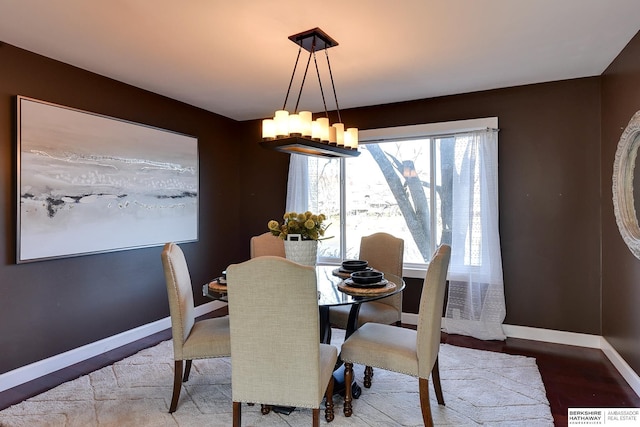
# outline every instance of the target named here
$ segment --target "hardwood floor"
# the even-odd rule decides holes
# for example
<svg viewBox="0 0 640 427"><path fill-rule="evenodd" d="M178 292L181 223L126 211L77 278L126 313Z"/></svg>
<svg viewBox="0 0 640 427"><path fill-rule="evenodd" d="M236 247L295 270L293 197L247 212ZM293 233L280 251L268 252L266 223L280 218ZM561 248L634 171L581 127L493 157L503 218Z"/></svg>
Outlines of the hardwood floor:
<svg viewBox="0 0 640 427"><path fill-rule="evenodd" d="M556 426L564 426L568 425L567 414L568 408L588 407L593 408L622 407L640 408L640 399L619 373L601 350L513 338L509 338L505 341L483 341L463 336L442 334L442 342L463 347L527 356L535 358L545 386L552 413Z"/></svg>
<svg viewBox="0 0 640 427"><path fill-rule="evenodd" d="M442 334L442 342L463 347L527 356L536 358L547 393L556 426L567 426L567 409L571 407L640 407L640 399L628 385L609 361L601 350L511 338L503 342L497 341L483 341L463 336ZM113 363L170 338L172 332L168 329L148 337L40 378L0 393L0 410L8 407L52 388L58 385ZM225 315L226 309L216 310L215 315Z"/></svg>

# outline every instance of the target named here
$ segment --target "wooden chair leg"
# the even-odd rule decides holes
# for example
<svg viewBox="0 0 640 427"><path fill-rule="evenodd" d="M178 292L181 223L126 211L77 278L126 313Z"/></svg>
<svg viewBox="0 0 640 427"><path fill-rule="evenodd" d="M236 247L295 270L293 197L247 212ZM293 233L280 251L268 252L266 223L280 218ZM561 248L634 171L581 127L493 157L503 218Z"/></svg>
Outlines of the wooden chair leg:
<svg viewBox="0 0 640 427"><path fill-rule="evenodd" d="M180 394L182 382L183 364L183 360L175 360L174 365L174 378L173 393L169 411L169 413L173 413L177 408L177 406Z"/></svg>
<svg viewBox="0 0 640 427"><path fill-rule="evenodd" d="M345 366L344 373L345 388L344 407L343 409L345 417L350 417L352 414L352 392L353 370L353 364L345 361L344 368Z"/></svg>
<svg viewBox="0 0 640 427"><path fill-rule="evenodd" d="M313 418L312 422L312 426L315 427L319 427L319 408L313 408L312 411Z"/></svg>
<svg viewBox="0 0 640 427"><path fill-rule="evenodd" d="M182 382L187 382L189 378L191 368L192 364L192 360L186 360L185 370Z"/></svg>
<svg viewBox="0 0 640 427"><path fill-rule="evenodd" d="M333 375L329 381L325 394L325 421L329 422L333 421L334 417L333 388L334 390L334 380Z"/></svg>
<svg viewBox="0 0 640 427"><path fill-rule="evenodd" d="M365 367L364 376L364 384L365 388L370 388L372 383L372 378L374 374L373 372L373 368L371 366L367 366Z"/></svg>
<svg viewBox="0 0 640 427"><path fill-rule="evenodd" d="M240 427L241 425L241 402L236 402L235 400L232 404L233 412L233 427Z"/></svg>
<svg viewBox="0 0 640 427"><path fill-rule="evenodd" d="M433 422L429 399L429 392L428 379L424 378L419 378L419 397L423 420L425 427L433 427Z"/></svg>
<svg viewBox="0 0 640 427"><path fill-rule="evenodd" d="M437 356L432 371L432 376L434 387L435 392L438 404L443 406L445 405L440 379L439 367L438 362Z"/></svg>

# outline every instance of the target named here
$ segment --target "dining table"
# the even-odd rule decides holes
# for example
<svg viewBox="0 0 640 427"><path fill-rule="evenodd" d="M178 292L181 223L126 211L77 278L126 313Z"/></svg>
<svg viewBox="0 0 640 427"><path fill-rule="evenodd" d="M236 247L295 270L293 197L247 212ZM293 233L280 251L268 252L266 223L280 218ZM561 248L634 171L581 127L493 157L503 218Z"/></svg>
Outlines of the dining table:
<svg viewBox="0 0 640 427"><path fill-rule="evenodd" d="M318 301L320 325L320 342L330 344L331 340L330 307L349 305L350 309L345 335L345 340L357 329L359 311L362 303L378 300L402 292L405 287L404 281L401 277L385 274L383 282L367 285L358 285L352 282L351 272L345 270L339 265L316 265ZM214 300L227 301L226 282L222 275L206 283L202 287L203 295ZM342 393L344 389L344 377L341 359L339 357L334 372L335 383L334 387L335 393ZM359 398L361 391L360 387L356 384L352 384L353 398Z"/></svg>

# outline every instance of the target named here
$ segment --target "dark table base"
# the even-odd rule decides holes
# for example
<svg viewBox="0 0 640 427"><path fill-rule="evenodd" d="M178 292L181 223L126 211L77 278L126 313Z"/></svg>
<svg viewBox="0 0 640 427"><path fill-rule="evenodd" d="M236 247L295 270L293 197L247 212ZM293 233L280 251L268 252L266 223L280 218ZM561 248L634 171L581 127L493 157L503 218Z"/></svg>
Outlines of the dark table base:
<svg viewBox="0 0 640 427"><path fill-rule="evenodd" d="M339 395L344 397L345 393L344 366L342 365L334 371L333 375L334 379L334 395ZM352 387L352 397L357 400L360 396L362 391L360 386L353 380Z"/></svg>

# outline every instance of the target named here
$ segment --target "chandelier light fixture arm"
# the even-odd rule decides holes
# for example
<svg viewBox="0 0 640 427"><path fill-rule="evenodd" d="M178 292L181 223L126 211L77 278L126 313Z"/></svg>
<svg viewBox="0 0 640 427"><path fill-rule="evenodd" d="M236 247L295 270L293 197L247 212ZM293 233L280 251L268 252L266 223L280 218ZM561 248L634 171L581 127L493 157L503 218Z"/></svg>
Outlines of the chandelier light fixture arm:
<svg viewBox="0 0 640 427"><path fill-rule="evenodd" d="M325 117L329 118L327 106L321 79L316 57L315 50L313 53L313 57L317 75L318 79L319 87L323 103L325 113Z"/></svg>
<svg viewBox="0 0 640 427"><path fill-rule="evenodd" d="M358 146L358 128L345 128L341 120L336 91L327 49L339 44L320 29L316 28L288 37L295 43L299 45L298 53L282 110L276 111L274 117L262 121L262 140L261 144L264 148L273 149L285 152L324 157L354 157L359 155ZM316 71L326 117L320 117L313 121L311 111L297 111L312 55ZM339 122L329 126L329 116L316 54L316 50L325 50L327 62ZM291 115L286 109L288 99L294 80L302 48L310 52L308 58L294 111Z"/></svg>
<svg viewBox="0 0 640 427"><path fill-rule="evenodd" d="M287 91L283 104L282 110L285 110L288 99L292 85L294 80L295 74L299 60L301 52L302 52L302 47L300 47L294 64L294 68L291 77Z"/></svg>
<svg viewBox="0 0 640 427"><path fill-rule="evenodd" d="M305 70L298 95L294 111L294 113L298 114L298 108L302 92L306 79L311 58L311 54L310 52L307 62L305 69ZM295 70L294 68L294 72L295 74ZM282 109L286 109L286 106L285 108Z"/></svg>
<svg viewBox="0 0 640 427"><path fill-rule="evenodd" d="M342 122L340 114L340 111L338 103L337 95L334 82L332 71L330 64L328 53L325 49L325 54L327 62L327 65L331 82L336 106L336 110L338 118L338 122L340 123ZM318 78L320 79L319 72L318 74ZM325 105L325 111L326 109L326 103Z"/></svg>

